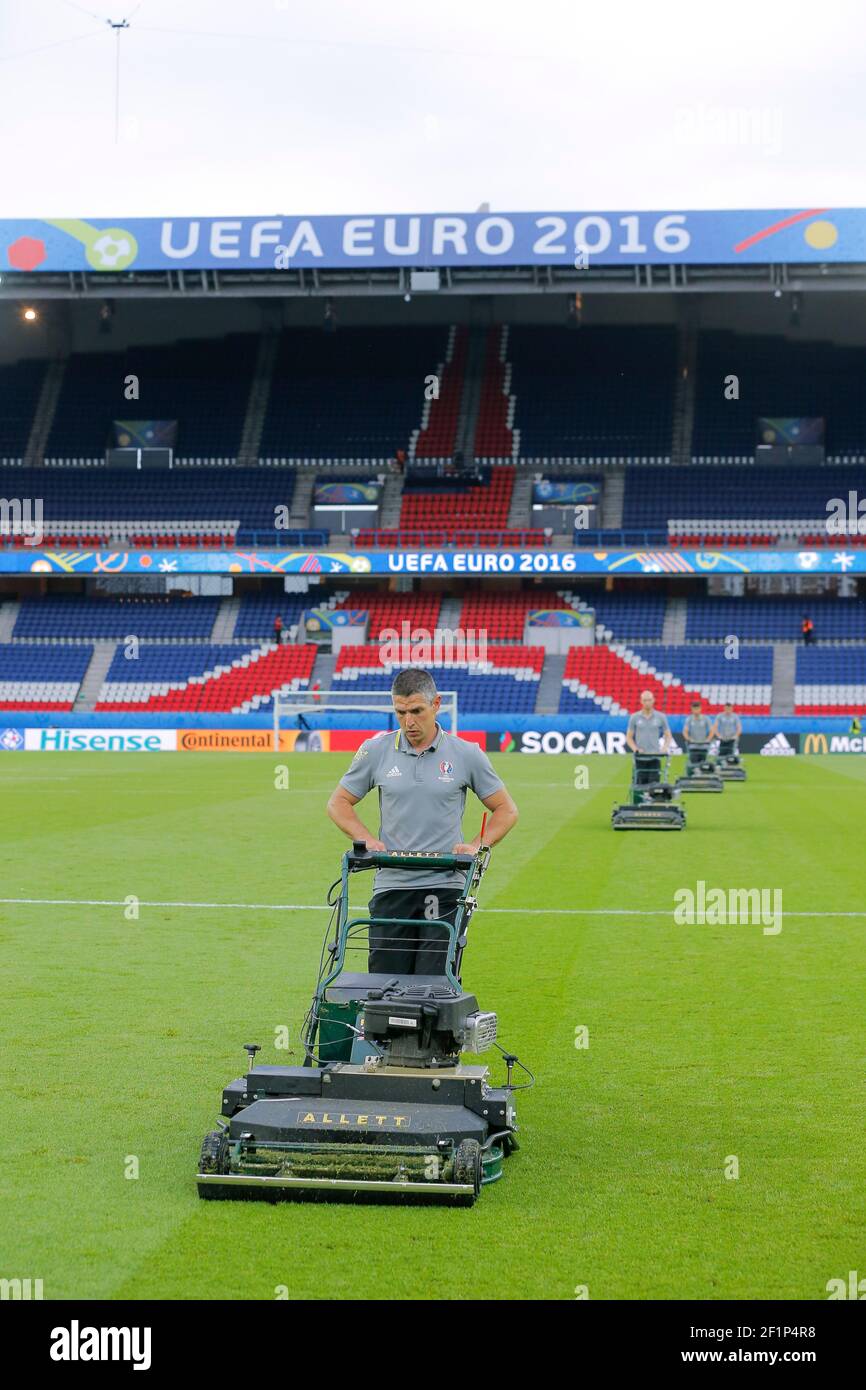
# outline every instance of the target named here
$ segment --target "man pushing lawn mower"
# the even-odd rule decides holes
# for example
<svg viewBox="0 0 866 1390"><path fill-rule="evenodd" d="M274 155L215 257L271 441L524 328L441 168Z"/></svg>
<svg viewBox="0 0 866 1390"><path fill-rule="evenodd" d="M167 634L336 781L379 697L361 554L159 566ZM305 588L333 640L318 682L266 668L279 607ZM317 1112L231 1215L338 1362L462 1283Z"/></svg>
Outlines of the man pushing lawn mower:
<svg viewBox="0 0 866 1390"><path fill-rule="evenodd" d="M677 788L682 791L718 793L724 791L724 784L714 767L710 758L709 750L712 734L712 723L708 715L702 712L700 699L691 703L691 712L684 722L683 735L687 750L686 775L677 781Z"/></svg>
<svg viewBox="0 0 866 1390"><path fill-rule="evenodd" d="M679 830L685 828L685 812L675 802L678 792L668 784L666 774L673 740L666 716L655 709L653 693L647 690L641 694L641 707L629 720L626 742L634 757L630 803L614 807L612 814L612 827L618 830L639 829ZM665 773L661 772L663 755L665 760Z"/></svg>
<svg viewBox="0 0 866 1390"><path fill-rule="evenodd" d="M711 738L717 738L719 742L718 754L715 769L723 781L746 781L746 772L740 761L739 742L742 732L742 724L740 718L734 711L732 702L725 703L723 712L717 716L711 731Z"/></svg>
<svg viewBox="0 0 866 1390"><path fill-rule="evenodd" d="M482 835L464 843L462 825L467 788L472 789L490 814L484 830L483 845L496 845L518 821L517 808L481 747L444 731L436 721L441 702L431 675L419 668L408 668L395 677L391 694L400 730L366 740L328 802L328 816L355 842L363 841L370 850L391 853L413 851L476 854L482 846ZM379 868L369 908L371 919L399 919L392 927L371 926L369 970L402 974L440 974L448 935L440 923L452 921L466 875L432 870L403 871ZM381 838L374 837L358 817L354 806L374 788L378 791Z"/></svg>
<svg viewBox="0 0 866 1390"><path fill-rule="evenodd" d="M497 1043L497 1018L462 988L461 961L469 924L492 846L504 837L518 818L514 804L481 748L442 730L436 717L442 701L428 672L412 668L398 675L391 692L400 730L367 739L327 804L330 817L353 840L327 899L332 910L312 1001L303 1030L303 1066L256 1065L257 1044L246 1044L249 1070L224 1088L221 1127L206 1134L199 1159L198 1190L202 1198L303 1196L452 1201L471 1206L482 1189L502 1176L504 1159L517 1148L514 1093L533 1081L525 1066ZM376 882L367 917L351 915L351 875L375 870ZM461 821L469 787L487 808L479 836L466 843ZM363 825L353 808L374 786L378 792L381 822L378 839ZM495 1047L504 1056L506 1079L491 1085L488 1066L465 1064L463 1054L483 1054ZM348 953L360 944L369 954L368 970L360 973L349 964ZM528 1075L527 1084L512 1080L515 1066Z"/></svg>

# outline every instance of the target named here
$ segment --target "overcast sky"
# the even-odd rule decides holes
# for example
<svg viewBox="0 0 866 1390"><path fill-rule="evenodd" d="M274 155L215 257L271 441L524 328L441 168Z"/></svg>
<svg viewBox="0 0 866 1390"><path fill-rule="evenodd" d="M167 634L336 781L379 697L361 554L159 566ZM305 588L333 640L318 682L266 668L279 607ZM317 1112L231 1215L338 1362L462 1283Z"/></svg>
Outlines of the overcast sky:
<svg viewBox="0 0 866 1390"><path fill-rule="evenodd" d="M312 6L299 0L129 0L108 7L98 0L0 0L1 217L80 217L471 210L488 201L493 211L841 206L866 206L866 24L862 1L696 0L597 0L593 5L574 0L437 0L429 5L396 0L332 0ZM131 26L120 34L120 138L115 144L115 35L105 21L129 17Z"/></svg>

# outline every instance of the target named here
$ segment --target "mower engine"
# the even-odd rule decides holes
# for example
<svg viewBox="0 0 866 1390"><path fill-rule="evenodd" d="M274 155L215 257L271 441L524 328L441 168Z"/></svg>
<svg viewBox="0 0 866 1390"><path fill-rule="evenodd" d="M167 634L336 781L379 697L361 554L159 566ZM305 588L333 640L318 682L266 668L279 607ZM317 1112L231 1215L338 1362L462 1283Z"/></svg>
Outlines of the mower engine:
<svg viewBox="0 0 866 1390"><path fill-rule="evenodd" d="M381 1063L388 1066L445 1067L456 1065L462 1051L479 1053L488 1049L496 1039L496 1014L480 1013L474 996L465 994L443 996L433 987L398 986L386 991L369 991L363 1013L363 1030L365 1038L381 1047Z"/></svg>

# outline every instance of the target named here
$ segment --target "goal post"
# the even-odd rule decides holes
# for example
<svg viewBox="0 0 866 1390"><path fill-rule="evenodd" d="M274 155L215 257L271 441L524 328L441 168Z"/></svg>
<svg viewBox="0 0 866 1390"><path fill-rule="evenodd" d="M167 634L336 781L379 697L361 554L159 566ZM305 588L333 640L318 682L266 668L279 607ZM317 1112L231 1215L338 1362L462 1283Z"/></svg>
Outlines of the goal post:
<svg viewBox="0 0 866 1390"><path fill-rule="evenodd" d="M369 690L352 688L308 690L307 689L275 694L273 698L273 749L278 752L281 729L291 727L332 727L329 722L321 724L318 717L322 715L345 714L357 715L361 725L365 714L387 715L390 719L384 728L395 728L397 724L389 689ZM438 691L442 702L438 717L445 730L458 734L458 700L457 691ZM299 724L299 717L303 719L303 724Z"/></svg>

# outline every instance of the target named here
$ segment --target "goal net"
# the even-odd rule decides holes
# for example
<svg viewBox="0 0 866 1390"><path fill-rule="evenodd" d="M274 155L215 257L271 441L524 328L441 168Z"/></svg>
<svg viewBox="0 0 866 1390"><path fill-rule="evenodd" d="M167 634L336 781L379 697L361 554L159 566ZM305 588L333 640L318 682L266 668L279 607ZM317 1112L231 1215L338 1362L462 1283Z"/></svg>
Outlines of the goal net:
<svg viewBox="0 0 866 1390"><path fill-rule="evenodd" d="M389 689L371 690L343 688L339 689L300 690L274 696L273 704L274 720L273 727L274 751L278 750L281 729L314 729L324 727L365 727L367 715L376 716L372 723L375 728L396 729L397 723ZM458 699L456 691L438 691L442 702L438 717L443 728L452 733L458 733ZM338 714L345 716L337 722L328 717Z"/></svg>

